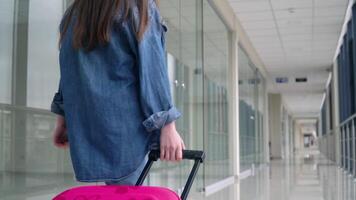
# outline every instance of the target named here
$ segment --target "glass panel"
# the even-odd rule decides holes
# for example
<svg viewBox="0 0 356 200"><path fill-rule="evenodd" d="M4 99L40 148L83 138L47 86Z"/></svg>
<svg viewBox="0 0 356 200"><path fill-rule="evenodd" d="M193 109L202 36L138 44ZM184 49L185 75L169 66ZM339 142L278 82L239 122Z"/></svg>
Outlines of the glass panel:
<svg viewBox="0 0 356 200"><path fill-rule="evenodd" d="M61 191L71 186L80 184L74 181L73 174L68 151L60 150L53 146L51 137L54 126L55 117L47 111L35 111L2 105L0 109L1 136L0 141L0 171L1 175L0 184L0 193L3 194L0 198L11 199L24 199L25 195L34 195L37 197L35 193L40 193L52 196ZM23 196L19 196L21 193Z"/></svg>
<svg viewBox="0 0 356 200"><path fill-rule="evenodd" d="M232 175L232 164L229 151L231 135L229 135L228 124L228 88L229 50L229 43L230 41L229 32L224 24L219 17L211 7L207 1L204 1L204 82L205 100L204 98L205 108L204 112L205 132L205 150L207 154L207 158L205 166L205 184L208 185L216 182Z"/></svg>
<svg viewBox="0 0 356 200"><path fill-rule="evenodd" d="M264 154L266 145L264 135L264 114L266 98L266 81L257 69L241 46L239 48L239 112L240 125L239 129L240 131L240 171L243 172L259 165L264 162Z"/></svg>
<svg viewBox="0 0 356 200"><path fill-rule="evenodd" d="M203 149L203 97L202 54L202 29L201 31L202 21L201 15L202 9L202 0L175 0L173 1L160 1L160 7L161 13L169 29L166 37L168 56L167 55L168 68L170 77L172 93L175 105L182 112L182 117L177 122L177 127L178 131L184 139L187 149ZM185 161L180 165L163 163L156 164L149 178L149 184L156 185L164 185L176 190L183 187L188 177L192 163ZM200 174L193 187L203 188L202 167ZM194 192L199 190L192 188L192 195L199 195L199 193L194 194Z"/></svg>
<svg viewBox="0 0 356 200"><path fill-rule="evenodd" d="M11 91L12 63L13 41L13 28L14 12L14 8L15 4L13 0L5 0L1 2L0 13L0 45L1 43L0 52L0 103L4 103L11 104Z"/></svg>
<svg viewBox="0 0 356 200"><path fill-rule="evenodd" d="M0 42L2 46L0 53L1 57L0 62L0 145L0 199L25 199L28 195L36 199L50 199L57 193L73 185L79 185L74 180L68 151L55 148L52 143L52 132L54 128L55 116L48 111L26 107L26 106L48 109L54 93L57 89L59 75L58 58L58 26L63 10L63 1L56 1L35 0L31 1L3 1L0 10ZM15 90L16 102L11 102L11 90ZM28 103L21 106L15 103L26 102ZM12 70L15 74L13 81ZM12 55L12 52L21 53ZM11 81L16 84L11 85Z"/></svg>
<svg viewBox="0 0 356 200"><path fill-rule="evenodd" d="M256 146L258 146L256 143L256 124L255 119L256 107L256 94L257 96L256 87L256 78L255 69L250 61L250 60L244 50L240 46L239 51L239 111L240 127L239 126L240 133L240 172L250 169L255 162L256 158Z"/></svg>
<svg viewBox="0 0 356 200"><path fill-rule="evenodd" d="M29 9L28 30L28 50L27 95L27 105L30 107L48 109L49 104L52 100L54 93L58 88L59 77L58 56L58 28L63 12L63 1L52 1L48 4L48 0L31 0L29 3L30 11Z"/></svg>
<svg viewBox="0 0 356 200"><path fill-rule="evenodd" d="M256 82L258 93L257 92L258 103L258 107L256 116L257 124L258 135L257 140L257 152L256 163L259 164L263 163L265 158L264 157L265 144L264 141L264 132L265 134L264 127L264 116L266 92L266 86L265 81L262 75L257 71L257 77Z"/></svg>

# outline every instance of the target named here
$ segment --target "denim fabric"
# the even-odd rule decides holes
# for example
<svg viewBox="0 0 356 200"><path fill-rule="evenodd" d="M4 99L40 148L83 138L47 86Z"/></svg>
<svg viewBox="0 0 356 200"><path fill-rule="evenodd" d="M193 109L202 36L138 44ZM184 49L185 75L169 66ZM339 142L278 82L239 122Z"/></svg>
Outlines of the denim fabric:
<svg viewBox="0 0 356 200"><path fill-rule="evenodd" d="M136 32L138 21L138 12L137 7L133 7L131 14L131 19L123 20L116 18L113 27L110 42L91 51L77 50L72 47L74 19L61 43L60 54L60 66L61 76L58 91L55 95L51 108L52 112L65 116L71 155L73 166L77 180L85 182L104 181L115 181L135 172L150 149L159 146L160 129L165 125L179 118L180 114L172 103L166 62L165 43L165 36L166 28L162 21L158 10L153 0L149 0L149 25L141 41L136 40Z"/></svg>
<svg viewBox="0 0 356 200"><path fill-rule="evenodd" d="M61 94L61 93L60 89L55 95L52 102L51 106L51 110L52 112L57 114L60 115L65 116L63 105L63 98ZM60 86L59 88L61 88Z"/></svg>
<svg viewBox="0 0 356 200"><path fill-rule="evenodd" d="M139 178L148 160L148 155L147 155L144 160L139 167L135 172L117 181L108 181L104 183L107 185L131 185L131 186L135 185Z"/></svg>

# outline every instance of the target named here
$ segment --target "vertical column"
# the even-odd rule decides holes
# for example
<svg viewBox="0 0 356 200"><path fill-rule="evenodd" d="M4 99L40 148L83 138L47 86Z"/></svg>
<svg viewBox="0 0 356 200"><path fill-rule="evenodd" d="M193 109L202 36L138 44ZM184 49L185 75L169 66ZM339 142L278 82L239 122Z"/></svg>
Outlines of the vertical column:
<svg viewBox="0 0 356 200"><path fill-rule="evenodd" d="M356 143L355 138L356 140L355 134L356 136L355 129L355 120L353 119L351 123L352 123L352 133L351 137L352 143L352 163L353 169L352 173L355 178L356 176L356 146L355 148Z"/></svg>
<svg viewBox="0 0 356 200"><path fill-rule="evenodd" d="M344 125L342 134L343 140L343 156L342 154L343 158L343 167L346 171L347 167L347 127L345 126Z"/></svg>
<svg viewBox="0 0 356 200"><path fill-rule="evenodd" d="M348 141L349 145L349 173L352 174L353 172L353 155L354 157L352 138L353 137L352 134L353 136L352 129L352 121L350 121L349 136L349 143Z"/></svg>
<svg viewBox="0 0 356 200"><path fill-rule="evenodd" d="M268 109L269 101L266 84L267 81L265 81L264 84L265 85L264 92L264 111L263 126L264 132L263 130L264 135L263 139L264 147L264 161L265 163L269 163L270 161L270 155L269 138L270 133L269 124L269 111Z"/></svg>
<svg viewBox="0 0 356 200"><path fill-rule="evenodd" d="M290 118L287 110L285 108L285 113L283 121L284 121L284 129L283 131L285 135L285 159L286 157L287 161L289 161L290 155L290 137L289 126L289 122Z"/></svg>
<svg viewBox="0 0 356 200"><path fill-rule="evenodd" d="M28 31L29 21L28 23L29 17L29 1L16 0L15 7L14 36L13 64L12 95L12 104L19 106L26 106L27 94L27 72L28 50Z"/></svg>
<svg viewBox="0 0 356 200"><path fill-rule="evenodd" d="M280 94L269 94L268 98L268 102L269 112L268 111L269 117L269 131L271 143L271 154L272 158L282 159L282 141L281 137L284 135L282 135L281 126L282 121L281 110L281 105L282 103Z"/></svg>
<svg viewBox="0 0 356 200"><path fill-rule="evenodd" d="M259 93L258 76L258 70L256 69L254 69L253 77L253 81L252 81L254 89L254 103L255 107L254 118L254 123L255 131L253 141L255 146L254 151L254 158L253 165L254 165L253 169L255 172L255 167L256 167L260 164L258 163L259 153L259 136L260 132L259 121ZM255 173L254 171L253 173Z"/></svg>
<svg viewBox="0 0 356 200"><path fill-rule="evenodd" d="M204 81L203 74L203 48L204 50L203 43L204 39L203 38L203 4L202 0L195 0L195 11L196 25L195 30L196 46L195 50L196 60L196 67L193 74L191 79L194 83L194 90L192 90L191 98L192 96L194 100L191 102L194 102L193 106L192 113L190 113L192 117L192 127L195 127L192 136L197 148L204 149L204 123L203 118L204 106L203 104L204 100L203 94L204 90L203 81ZM200 183L199 187L204 188L204 174ZM196 133L199 133L198 137ZM200 171L203 172L203 170Z"/></svg>
<svg viewBox="0 0 356 200"><path fill-rule="evenodd" d="M351 170L351 152L350 137L351 130L350 130L351 128L349 122L346 127L347 131L346 132L347 135L346 136L347 141L346 139L347 151L347 169L349 173Z"/></svg>
<svg viewBox="0 0 356 200"><path fill-rule="evenodd" d="M340 148L339 150L340 154L338 155L340 160L340 166L343 167L343 140L342 133L343 135L342 128L341 126L338 130L339 130L339 140Z"/></svg>
<svg viewBox="0 0 356 200"><path fill-rule="evenodd" d="M343 154L344 160L344 169L347 170L348 164L347 166L348 162L347 147L348 147L347 144L347 125L344 125L343 132L343 142L344 150Z"/></svg>
<svg viewBox="0 0 356 200"><path fill-rule="evenodd" d="M344 136L344 127L341 127L340 130L340 136L341 152L340 151L341 164L342 168L345 168L345 151Z"/></svg>
<svg viewBox="0 0 356 200"><path fill-rule="evenodd" d="M293 135L294 139L294 144L296 152L297 153L298 153L301 147L300 146L300 133L297 120L293 120L294 136Z"/></svg>
<svg viewBox="0 0 356 200"><path fill-rule="evenodd" d="M350 171L350 145L349 140L350 142L349 138L350 139L349 137L350 133L350 125L347 123L345 126L345 142L346 152L345 150L346 158L346 170L349 171Z"/></svg>
<svg viewBox="0 0 356 200"><path fill-rule="evenodd" d="M325 120L325 131L324 135L326 147L326 154L328 159L331 160L332 160L332 155L331 157L332 151L332 146L330 146L331 133L330 132L331 128L330 119L331 115L330 114L330 98L329 100L330 92L330 87L328 84L325 96L325 117L322 119Z"/></svg>
<svg viewBox="0 0 356 200"><path fill-rule="evenodd" d="M352 24L352 30L351 32L353 40L352 43L352 55L353 65L351 66L353 70L353 74L351 74L352 78L353 91L351 91L354 95L355 97L356 93L356 76L355 78L356 72L355 64L356 62L356 3L355 5L353 0L352 13L352 20L351 18ZM356 176L356 151L356 146L355 148L356 142L355 123L355 119L352 119L352 122L354 126L353 136L352 136L353 156L353 174L355 178ZM354 102L351 103L354 105L356 105L356 96L354 99ZM354 114L356 113L351 113Z"/></svg>
<svg viewBox="0 0 356 200"><path fill-rule="evenodd" d="M26 171L26 113L17 107L25 107L27 103L27 75L28 41L28 37L29 1L17 0L15 2L14 25L13 49L12 82L12 105L16 106L17 108L12 110L11 144L12 157L11 160L11 169L7 170L18 172L22 172ZM26 183L23 176L16 176L13 180L17 187L24 187Z"/></svg>
<svg viewBox="0 0 356 200"><path fill-rule="evenodd" d="M229 104L229 129L232 133L232 139L231 152L233 164L233 173L237 181L236 188L233 192L232 196L236 199L240 199L240 186L238 178L240 171L240 146L239 115L239 86L238 81L239 83L238 64L238 38L236 33L231 33L231 40L232 40L230 48L231 49L230 54L231 61L229 77L230 79L229 83L230 87Z"/></svg>
<svg viewBox="0 0 356 200"><path fill-rule="evenodd" d="M334 138L335 140L333 141L335 145L335 160L338 165L341 165L341 144L340 129L338 128L340 120L339 115L340 110L339 109L339 75L338 71L339 72L338 68L339 68L338 62L339 56L338 58L334 63L333 67L333 71L332 88L333 86L332 95L332 103L333 101L332 107L334 115L333 120L334 134Z"/></svg>

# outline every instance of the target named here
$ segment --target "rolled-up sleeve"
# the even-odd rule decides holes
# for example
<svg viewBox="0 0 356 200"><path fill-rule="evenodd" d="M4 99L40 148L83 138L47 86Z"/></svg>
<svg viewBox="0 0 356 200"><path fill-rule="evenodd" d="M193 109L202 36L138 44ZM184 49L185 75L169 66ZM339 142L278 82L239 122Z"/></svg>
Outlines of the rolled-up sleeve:
<svg viewBox="0 0 356 200"><path fill-rule="evenodd" d="M168 69L166 60L165 39L165 27L162 27L161 18L155 5L151 5L149 23L148 27L141 41L136 41L136 52L138 59L139 90L141 106L146 119L142 122L147 131L151 132L162 128L166 125L178 119L182 115L174 105L173 106L170 88L170 84L168 74Z"/></svg>
<svg viewBox="0 0 356 200"><path fill-rule="evenodd" d="M59 115L64 116L65 116L63 104L63 98L62 93L61 80L59 84L59 88L58 90L55 94L53 98L53 100L51 104L51 112L52 112Z"/></svg>
<svg viewBox="0 0 356 200"><path fill-rule="evenodd" d="M161 129L162 128L167 124L168 124L174 121L180 117L181 115L181 114L177 109L177 108L173 106L167 111L161 111L153 114L144 121L143 124L145 126L146 130L150 132Z"/></svg>

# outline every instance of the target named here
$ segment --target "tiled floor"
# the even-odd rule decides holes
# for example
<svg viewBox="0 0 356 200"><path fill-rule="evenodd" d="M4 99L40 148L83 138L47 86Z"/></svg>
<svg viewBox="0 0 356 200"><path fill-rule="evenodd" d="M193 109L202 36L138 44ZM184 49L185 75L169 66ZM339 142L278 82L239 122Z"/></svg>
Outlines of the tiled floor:
<svg viewBox="0 0 356 200"><path fill-rule="evenodd" d="M356 200L356 181L346 173L331 162L327 160L315 150L310 150L300 153L289 160L275 160L271 162L270 166L265 166L255 172L253 176L248 177L240 182L239 196L240 200ZM18 174L0 173L0 200L48 200L64 188L70 187L70 184L66 186L60 186L54 182L51 184L41 184L44 180L39 181L40 177L27 174ZM221 199L227 199L236 200L232 197L229 197L231 190L237 190L238 185L234 185L227 190L215 194L206 199L210 200ZM205 199L194 194L190 199ZM54 180L49 175L45 180ZM13 188L26 188L19 191Z"/></svg>
<svg viewBox="0 0 356 200"><path fill-rule="evenodd" d="M255 176L247 178L246 180L241 181L241 200L356 200L356 181L333 163L327 160L315 150L309 150L296 155L288 161L275 160L271 162L271 166L257 172ZM244 193L243 191L249 191Z"/></svg>

